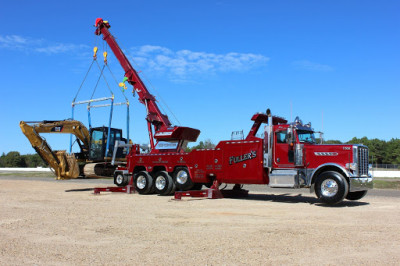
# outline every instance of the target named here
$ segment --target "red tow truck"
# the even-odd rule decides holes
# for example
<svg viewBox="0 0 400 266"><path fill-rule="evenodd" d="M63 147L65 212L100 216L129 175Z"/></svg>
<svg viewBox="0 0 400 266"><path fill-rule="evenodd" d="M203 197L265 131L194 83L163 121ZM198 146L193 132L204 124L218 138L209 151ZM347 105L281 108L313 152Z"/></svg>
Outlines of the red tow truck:
<svg viewBox="0 0 400 266"><path fill-rule="evenodd" d="M360 200L373 186L369 165L369 156L368 147L361 145L327 145L317 144L311 124L304 124L298 117L291 123L279 116L273 116L269 109L264 113L257 113L252 116L253 125L246 137L240 140L232 140L220 141L214 149L200 149L184 152L188 142L196 141L200 133L197 129L172 125L166 115L162 114L158 107L154 96L150 93L109 31L110 24L99 17L95 25L95 35L102 35L119 61L124 70L127 81L138 94L140 102L146 106L147 120L150 142L150 152L142 153L138 145L134 145L127 157L127 167L115 170L114 183L121 187L131 184L141 194L155 193L161 195L169 195L175 192L177 198L184 196L206 196L218 191L219 183L234 184L234 190L241 192L240 185L247 184L264 184L274 188L310 188L323 203L336 204L345 199L352 200ZM203 185L211 186L211 190L199 191ZM262 126L261 138L257 134Z"/></svg>

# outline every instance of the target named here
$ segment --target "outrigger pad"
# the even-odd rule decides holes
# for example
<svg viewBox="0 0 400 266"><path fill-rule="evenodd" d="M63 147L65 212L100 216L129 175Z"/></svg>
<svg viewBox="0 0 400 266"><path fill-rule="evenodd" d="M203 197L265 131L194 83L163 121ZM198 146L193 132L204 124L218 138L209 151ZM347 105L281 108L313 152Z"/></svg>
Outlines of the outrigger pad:
<svg viewBox="0 0 400 266"><path fill-rule="evenodd" d="M100 192L118 192L131 194L136 192L135 188L131 185L128 185L124 187L112 187L98 188L94 188L94 194L100 194Z"/></svg>

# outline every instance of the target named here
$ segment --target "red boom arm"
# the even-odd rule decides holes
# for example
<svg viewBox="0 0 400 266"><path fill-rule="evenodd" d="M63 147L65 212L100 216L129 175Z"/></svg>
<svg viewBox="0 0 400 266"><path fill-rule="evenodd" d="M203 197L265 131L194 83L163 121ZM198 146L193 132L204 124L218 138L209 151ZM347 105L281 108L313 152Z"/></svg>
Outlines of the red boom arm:
<svg viewBox="0 0 400 266"><path fill-rule="evenodd" d="M151 95L133 67L117 43L114 37L109 31L110 26L108 22L98 17L95 24L96 29L95 34L99 35L103 34L103 38L107 43L120 63L125 72L125 76L128 80L128 83L131 84L138 95L139 101L146 106L147 115L146 119L148 124L149 137L152 150L155 148L154 139L165 141L180 141L176 151L180 151L183 141L196 141L200 133L200 131L196 129L185 127L172 126L171 122L169 120L167 115L162 114L157 105L155 97ZM153 134L152 125L154 129L154 136Z"/></svg>

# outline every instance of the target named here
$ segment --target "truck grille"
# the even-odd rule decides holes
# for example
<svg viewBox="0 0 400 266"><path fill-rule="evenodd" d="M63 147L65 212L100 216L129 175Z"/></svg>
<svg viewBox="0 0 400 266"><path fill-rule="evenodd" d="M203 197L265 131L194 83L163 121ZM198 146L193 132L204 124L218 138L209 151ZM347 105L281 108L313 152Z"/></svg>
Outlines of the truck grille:
<svg viewBox="0 0 400 266"><path fill-rule="evenodd" d="M358 147L357 155L358 163L357 161L358 168L358 172L359 176L368 176L369 163L368 158L369 160L369 152L367 147Z"/></svg>

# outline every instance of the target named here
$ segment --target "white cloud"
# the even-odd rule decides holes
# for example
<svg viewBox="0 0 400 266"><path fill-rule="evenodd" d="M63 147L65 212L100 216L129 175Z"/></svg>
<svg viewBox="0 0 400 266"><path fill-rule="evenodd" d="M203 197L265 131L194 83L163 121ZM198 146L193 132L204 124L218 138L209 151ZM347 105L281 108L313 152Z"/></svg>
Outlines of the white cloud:
<svg viewBox="0 0 400 266"><path fill-rule="evenodd" d="M183 50L174 51L165 47L148 45L145 45L140 47L135 47L130 50L130 54L139 65L149 71L155 71L172 75L171 79L182 80L189 75L193 74L222 72L241 71L247 70L265 65L269 61L268 57L259 54L243 53L234 53L218 54L203 52L196 52L185 49Z"/></svg>
<svg viewBox="0 0 400 266"><path fill-rule="evenodd" d="M129 50L136 63L145 70L165 74L169 76L171 80L178 80L183 81L188 79L190 75L203 73L212 74L219 72L244 71L266 65L270 58L263 55L248 53L240 53L232 52L224 54L218 54L212 53L191 51L186 49L175 51L165 47L152 45L144 45L139 47L134 47ZM89 45L66 43L56 43L41 39L37 39L16 35L0 35L0 48L19 50L27 52L43 53L49 55L61 54L74 52L74 53L88 52Z"/></svg>
<svg viewBox="0 0 400 266"><path fill-rule="evenodd" d="M21 36L15 35L11 35L1 36L0 34L0 43L4 45L8 45L23 44L27 43L27 39Z"/></svg>
<svg viewBox="0 0 400 266"><path fill-rule="evenodd" d="M67 44L55 44L57 45L52 45L44 47L41 47L35 48L35 51L42 53L51 54L56 54L69 52L73 51L77 51L83 49L87 49L88 47L87 45L83 45Z"/></svg>
<svg viewBox="0 0 400 266"><path fill-rule="evenodd" d="M168 54L172 53L172 51L166 48L159 46L147 45L145 45L135 49L137 49L137 54L142 55L146 55L153 52L159 52L164 54Z"/></svg>
<svg viewBox="0 0 400 266"><path fill-rule="evenodd" d="M300 61L296 61L292 63L295 67L302 69L314 71L319 71L326 72L333 71L334 69L334 68L328 65L318 63L309 61L307 60L302 60Z"/></svg>
<svg viewBox="0 0 400 266"><path fill-rule="evenodd" d="M4 48L8 49L19 50L30 52L36 52L50 54L56 54L70 52L77 52L82 49L86 49L90 46L84 45L80 45L65 43L67 44L57 43L51 43L42 39L35 39L27 37L16 35L0 35L0 48Z"/></svg>
<svg viewBox="0 0 400 266"><path fill-rule="evenodd" d="M15 49L25 49L30 46L28 45L35 44L36 44L40 42L40 40L34 40L24 37L17 35L0 35L0 48Z"/></svg>

